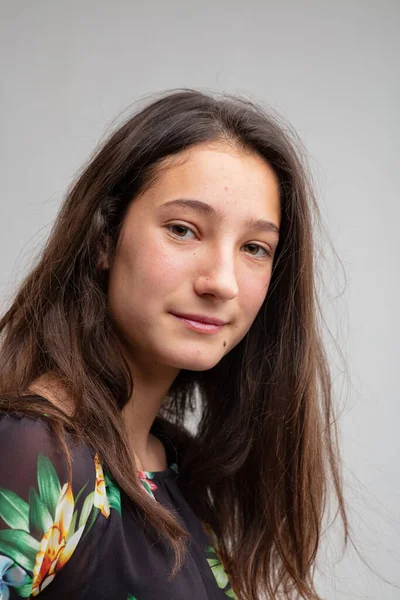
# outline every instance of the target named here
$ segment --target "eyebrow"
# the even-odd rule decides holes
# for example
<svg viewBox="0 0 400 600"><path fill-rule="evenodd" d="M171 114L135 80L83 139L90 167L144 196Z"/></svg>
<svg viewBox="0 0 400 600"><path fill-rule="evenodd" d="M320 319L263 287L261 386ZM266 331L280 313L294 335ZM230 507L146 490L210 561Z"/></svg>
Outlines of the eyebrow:
<svg viewBox="0 0 400 600"><path fill-rule="evenodd" d="M222 213L207 203L199 200L186 198L180 198L166 202L158 207L162 209L166 207L177 206L184 208L189 208L194 210L207 216L215 219L221 221L223 217ZM258 233L261 232L273 232L279 235L279 228L273 222L262 219L256 219L250 218L245 221L246 227Z"/></svg>

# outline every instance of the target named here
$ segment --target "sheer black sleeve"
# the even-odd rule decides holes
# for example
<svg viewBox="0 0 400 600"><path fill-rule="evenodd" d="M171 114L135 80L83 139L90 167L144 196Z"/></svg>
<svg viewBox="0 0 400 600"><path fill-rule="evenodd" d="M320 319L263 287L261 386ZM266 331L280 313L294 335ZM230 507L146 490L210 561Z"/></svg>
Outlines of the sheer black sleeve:
<svg viewBox="0 0 400 600"><path fill-rule="evenodd" d="M104 481L100 467L86 446L73 446L71 450L72 468L70 482L68 478L68 460L46 418L0 414L0 598L8 599L25 598L38 595L42 598L72 598L80 596L86 580L85 574L89 561L92 542L89 532L99 512L107 511L104 496ZM71 562L73 565L73 577L67 577Z"/></svg>

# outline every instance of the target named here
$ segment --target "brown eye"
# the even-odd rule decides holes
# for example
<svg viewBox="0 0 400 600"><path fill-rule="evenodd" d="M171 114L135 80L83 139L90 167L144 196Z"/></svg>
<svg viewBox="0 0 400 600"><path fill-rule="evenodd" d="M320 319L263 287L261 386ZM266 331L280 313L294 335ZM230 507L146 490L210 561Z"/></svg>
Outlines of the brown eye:
<svg viewBox="0 0 400 600"><path fill-rule="evenodd" d="M246 248L250 248L255 250L255 252L250 252L251 255L257 257L257 258L268 257L272 256L272 254L270 250L264 247L257 244L246 244ZM264 253L262 254L257 254L258 249L259 251L260 250Z"/></svg>
<svg viewBox="0 0 400 600"><path fill-rule="evenodd" d="M184 232L190 232L194 234L192 235L195 235L193 231L186 226L184 226L180 224L171 224L167 226L167 229L172 232L175 236L182 239L186 239L184 234L186 233ZM192 238L187 238L190 239L194 239Z"/></svg>

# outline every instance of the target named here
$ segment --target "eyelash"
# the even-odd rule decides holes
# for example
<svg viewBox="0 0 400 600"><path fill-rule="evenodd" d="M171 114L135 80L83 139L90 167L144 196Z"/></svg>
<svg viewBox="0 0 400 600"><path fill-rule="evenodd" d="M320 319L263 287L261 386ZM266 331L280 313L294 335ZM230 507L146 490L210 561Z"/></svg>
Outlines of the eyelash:
<svg viewBox="0 0 400 600"><path fill-rule="evenodd" d="M258 244L247 244L245 245L252 246L256 246L261 249L265 251L266 254L265 254L264 258L270 258L272 256L272 252L267 248ZM194 233L189 227L182 225L178 223L174 223L176 224L171 224L167 225L168 230L169 229L175 227L179 227L186 230L190 231ZM250 255L255 257L256 258L262 258L264 257L258 257L255 255ZM181 239L185 239L180 236L175 236Z"/></svg>

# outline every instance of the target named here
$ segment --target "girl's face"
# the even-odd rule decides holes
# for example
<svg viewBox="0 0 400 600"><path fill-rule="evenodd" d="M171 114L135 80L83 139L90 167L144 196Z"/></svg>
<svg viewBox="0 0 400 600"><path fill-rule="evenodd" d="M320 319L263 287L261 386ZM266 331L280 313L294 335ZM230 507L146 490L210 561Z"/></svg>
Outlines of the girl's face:
<svg viewBox="0 0 400 600"><path fill-rule="evenodd" d="M192 147L173 159L150 188L132 202L122 227L115 254L110 265L109 290L109 310L118 333L130 359L148 367L160 366L200 371L212 368L242 340L252 324L266 296L270 280L274 254L278 243L281 212L277 179L271 167L259 155L241 152L222 142ZM223 326L211 328L175 315L194 315L223 321Z"/></svg>

